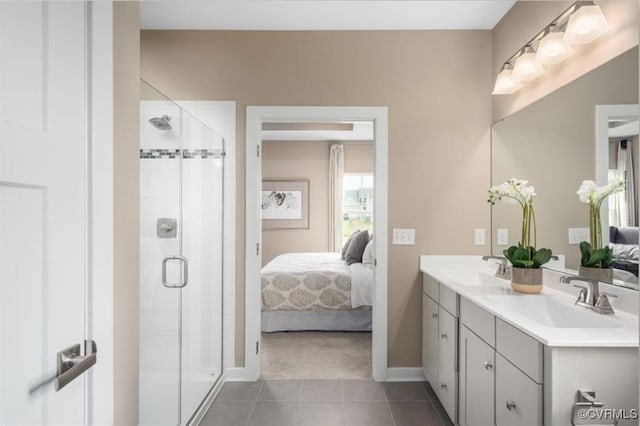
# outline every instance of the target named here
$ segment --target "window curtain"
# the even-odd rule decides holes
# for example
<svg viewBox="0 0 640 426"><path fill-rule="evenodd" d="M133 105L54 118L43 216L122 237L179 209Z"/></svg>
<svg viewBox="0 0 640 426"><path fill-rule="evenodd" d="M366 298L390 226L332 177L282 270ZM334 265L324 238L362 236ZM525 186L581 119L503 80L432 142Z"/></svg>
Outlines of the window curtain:
<svg viewBox="0 0 640 426"><path fill-rule="evenodd" d="M632 145L626 140L619 141L618 150L618 168L623 174L626 181L624 194L626 215L626 226L637 226L635 192L635 181L633 161Z"/></svg>
<svg viewBox="0 0 640 426"><path fill-rule="evenodd" d="M342 246L342 198L343 186L344 164L344 148L342 144L331 144L330 149L329 174L329 251L334 252L340 251Z"/></svg>
<svg viewBox="0 0 640 426"><path fill-rule="evenodd" d="M617 152L617 168L609 170L609 181L616 178L625 180L625 190L609 197L609 221L610 225L620 227L637 226L637 217L635 195L635 181L633 161L633 156L631 144L626 140L618 141Z"/></svg>

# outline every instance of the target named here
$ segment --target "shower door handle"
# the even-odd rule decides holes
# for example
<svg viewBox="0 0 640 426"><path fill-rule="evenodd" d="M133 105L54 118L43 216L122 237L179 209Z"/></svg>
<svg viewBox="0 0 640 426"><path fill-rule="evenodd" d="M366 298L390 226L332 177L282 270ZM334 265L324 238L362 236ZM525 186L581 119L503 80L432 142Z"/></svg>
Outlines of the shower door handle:
<svg viewBox="0 0 640 426"><path fill-rule="evenodd" d="M162 283L165 287L170 288L182 288L186 286L188 282L188 262L186 258L182 256L170 256L163 259L162 264ZM178 261L182 263L182 267L181 282L178 284L172 284L167 281L167 261Z"/></svg>

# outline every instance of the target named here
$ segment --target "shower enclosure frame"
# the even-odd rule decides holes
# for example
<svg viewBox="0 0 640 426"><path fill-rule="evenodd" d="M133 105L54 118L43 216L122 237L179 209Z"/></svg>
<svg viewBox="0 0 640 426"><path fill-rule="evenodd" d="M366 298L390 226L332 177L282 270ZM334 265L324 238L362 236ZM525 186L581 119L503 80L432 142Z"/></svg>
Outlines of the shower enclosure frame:
<svg viewBox="0 0 640 426"><path fill-rule="evenodd" d="M160 141L160 148L139 151L142 159L158 159L165 162L160 173L167 176L156 179L164 183L177 177L177 187L161 188L160 204L173 204L170 215L175 217L173 224L157 223L157 243L165 250L161 264L162 288L155 279L152 283L154 292L163 292L167 304L158 306L169 318L159 318L160 323L172 317L175 329L161 343L155 342L155 348L167 349L174 356L168 358L165 367L173 365L176 369L167 373L169 385L155 393L168 389L169 395L164 394L165 404L147 398L149 387L144 385L143 377L147 373L143 353L151 350L144 347L145 332L150 324L148 318L145 324L145 297L141 297L141 361L140 367L141 387L140 393L141 421L157 423L159 419L149 420L143 404L160 405L171 405L170 401L176 402L174 408L164 407L170 415L162 417L162 422L188 424L198 421L203 405L207 405L211 393L218 388L224 379L224 290L225 167L225 139L195 116L142 80L140 84L146 85L162 97L160 105L175 110L173 114L164 113L161 118L141 119L141 126L152 124L155 132L172 130L172 126L179 126L170 135L177 144L166 149ZM193 372L193 358L201 356L208 343L211 354L213 373ZM189 288L188 265L185 256L190 254L199 261L201 279L197 288ZM141 191L141 238L144 234L145 210L144 191ZM145 265L141 264L141 296L145 290ZM209 150L206 146L208 137L218 145ZM147 169L141 162L141 189L145 186L142 176ZM196 330L192 329L194 312L199 321ZM211 306L200 307L202 298L208 300ZM143 239L141 243L141 263L145 253ZM190 307L195 305L201 309L189 313ZM213 213L212 217L197 214L201 212ZM201 145L187 146L194 141ZM199 369L206 364L195 364ZM175 346L170 342L177 337ZM171 115L175 118L169 125ZM146 112L141 107L141 116ZM214 379L205 379L210 374ZM196 180L184 182L187 178ZM201 336L193 335L203 331ZM151 186L159 186L156 181ZM141 135L141 148L144 143Z"/></svg>

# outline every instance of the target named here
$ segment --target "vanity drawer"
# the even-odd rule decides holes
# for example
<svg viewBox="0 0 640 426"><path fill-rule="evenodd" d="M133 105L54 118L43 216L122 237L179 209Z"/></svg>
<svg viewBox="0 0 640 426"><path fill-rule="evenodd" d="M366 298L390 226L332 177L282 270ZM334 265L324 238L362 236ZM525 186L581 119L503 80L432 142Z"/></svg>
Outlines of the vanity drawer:
<svg viewBox="0 0 640 426"><path fill-rule="evenodd" d="M536 340L498 318L496 318L496 350L508 360L516 366L537 383L543 383L543 345Z"/></svg>
<svg viewBox="0 0 640 426"><path fill-rule="evenodd" d="M476 334L493 348L495 348L495 316L481 308L472 302L460 296L460 317L463 324Z"/></svg>
<svg viewBox="0 0 640 426"><path fill-rule="evenodd" d="M542 425L542 385L536 383L524 374L499 354L497 354L495 371L496 377L495 389L496 393L495 407L496 425L501 426L515 426L519 425L528 426Z"/></svg>
<svg viewBox="0 0 640 426"><path fill-rule="evenodd" d="M458 301L458 295L452 290L441 284L439 286L439 304L451 314L456 318L459 316Z"/></svg>
<svg viewBox="0 0 640 426"><path fill-rule="evenodd" d="M439 287L440 285L438 281L429 275L423 272L423 292L436 302L439 302Z"/></svg>

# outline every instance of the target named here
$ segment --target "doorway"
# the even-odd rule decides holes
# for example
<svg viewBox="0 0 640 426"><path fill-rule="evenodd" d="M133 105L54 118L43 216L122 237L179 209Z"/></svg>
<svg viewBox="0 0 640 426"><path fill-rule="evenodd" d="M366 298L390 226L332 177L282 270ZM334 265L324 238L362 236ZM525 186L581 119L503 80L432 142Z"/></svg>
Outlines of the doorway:
<svg viewBox="0 0 640 426"><path fill-rule="evenodd" d="M373 283L371 355L372 375L375 381L385 381L387 376L387 256L386 248L387 240L386 230L387 222L387 107L248 107L246 126L246 207L247 211L245 256L246 262L246 301L245 380L257 380L260 376L260 352L259 347L262 327L261 320L262 305L260 272L262 256L261 242L261 219L260 192L262 188L262 169L261 165L262 131L264 123L310 123L373 122L373 150L375 187L374 206L376 216L373 232L376 241L373 247Z"/></svg>

